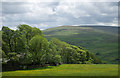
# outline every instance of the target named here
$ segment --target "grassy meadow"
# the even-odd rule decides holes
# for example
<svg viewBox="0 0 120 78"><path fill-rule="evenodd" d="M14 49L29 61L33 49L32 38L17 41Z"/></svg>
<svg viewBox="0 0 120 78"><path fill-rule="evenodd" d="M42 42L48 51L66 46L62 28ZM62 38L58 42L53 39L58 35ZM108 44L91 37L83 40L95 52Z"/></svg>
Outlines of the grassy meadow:
<svg viewBox="0 0 120 78"><path fill-rule="evenodd" d="M2 75L5 76L118 76L118 65L116 64L62 64L64 65L54 66L49 66L41 68L34 69L30 70L22 70L10 71L2 72Z"/></svg>

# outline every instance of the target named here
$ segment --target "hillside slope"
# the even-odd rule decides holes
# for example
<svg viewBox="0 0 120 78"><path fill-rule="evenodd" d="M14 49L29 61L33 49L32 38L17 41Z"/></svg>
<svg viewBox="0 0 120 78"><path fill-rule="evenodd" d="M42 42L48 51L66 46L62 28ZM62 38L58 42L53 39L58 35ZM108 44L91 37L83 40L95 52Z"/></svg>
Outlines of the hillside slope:
<svg viewBox="0 0 120 78"><path fill-rule="evenodd" d="M95 54L101 59L105 61L107 63L117 63L118 59L118 27L104 26L62 26L60 27L52 28L44 30L43 32L45 35L45 36L48 40L54 37L66 42L73 45L80 46L81 46L87 49Z"/></svg>

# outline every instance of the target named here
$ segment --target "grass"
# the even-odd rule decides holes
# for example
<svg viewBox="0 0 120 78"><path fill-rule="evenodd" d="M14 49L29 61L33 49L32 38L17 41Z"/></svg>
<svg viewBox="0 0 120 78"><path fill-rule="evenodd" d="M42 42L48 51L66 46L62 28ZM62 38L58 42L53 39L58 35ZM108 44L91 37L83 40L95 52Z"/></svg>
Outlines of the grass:
<svg viewBox="0 0 120 78"><path fill-rule="evenodd" d="M95 26L97 27L87 27L71 26L61 26L63 27L59 27L47 29L42 32L44 33L46 38L49 40L54 37L55 38L57 38L70 44L78 46L81 46L85 48L89 51L95 53L93 54L99 53L99 55L97 55L97 57L104 61L106 61L106 63L117 63L118 61L119 60L115 60L119 58L115 56L118 56L118 28L116 27L102 27L104 26L99 27Z"/></svg>
<svg viewBox="0 0 120 78"><path fill-rule="evenodd" d="M2 72L2 75L5 76L118 76L118 65L116 64L62 64L64 65L54 66L50 66L42 68L35 69L31 70L22 70L12 71Z"/></svg>

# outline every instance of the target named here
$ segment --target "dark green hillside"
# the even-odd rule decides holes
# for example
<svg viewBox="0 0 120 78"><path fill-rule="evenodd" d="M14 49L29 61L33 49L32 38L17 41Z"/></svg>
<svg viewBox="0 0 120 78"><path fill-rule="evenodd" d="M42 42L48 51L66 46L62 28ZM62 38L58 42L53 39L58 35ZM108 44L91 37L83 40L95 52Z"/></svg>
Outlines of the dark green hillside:
<svg viewBox="0 0 120 78"><path fill-rule="evenodd" d="M94 53L95 54L101 59L105 61L107 62L105 63L117 63L118 59L118 32L117 34L118 30L118 27L104 26L62 26L60 27L52 28L44 30L43 33L44 33L46 38L49 39L51 39L53 37L57 38L70 44L78 46L81 46Z"/></svg>

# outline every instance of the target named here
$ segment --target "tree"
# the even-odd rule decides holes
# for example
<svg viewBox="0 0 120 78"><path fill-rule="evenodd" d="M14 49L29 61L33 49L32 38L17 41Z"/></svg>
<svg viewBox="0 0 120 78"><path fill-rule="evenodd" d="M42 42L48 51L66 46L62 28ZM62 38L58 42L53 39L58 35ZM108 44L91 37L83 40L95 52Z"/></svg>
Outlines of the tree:
<svg viewBox="0 0 120 78"><path fill-rule="evenodd" d="M12 52L13 50L12 44L13 46L13 44L11 40L12 40L12 37L14 30L11 30L10 28L3 26L2 29L2 40L6 43L2 43L4 44L2 45L9 46L8 51L8 52ZM3 48L3 51L5 51L5 48Z"/></svg>
<svg viewBox="0 0 120 78"><path fill-rule="evenodd" d="M32 59L34 64L39 64L44 65L46 61L44 60L46 60L45 56L46 58L46 53L48 50L48 41L43 37L39 35L37 35L33 37L30 41L29 46L30 46L29 50L32 54Z"/></svg>
<svg viewBox="0 0 120 78"><path fill-rule="evenodd" d="M7 57L5 53L1 48L0 46L0 62L4 63L5 61L6 56ZM2 58L2 62L1 60Z"/></svg>
<svg viewBox="0 0 120 78"><path fill-rule="evenodd" d="M101 60L96 57L93 53L89 53L91 58L93 59L93 63L96 64L101 64L103 62Z"/></svg>
<svg viewBox="0 0 120 78"><path fill-rule="evenodd" d="M33 36L34 38L35 35L39 35L43 36L42 31L39 29L35 27L33 29L31 26L24 24L18 26L18 30L20 31L22 35L25 35L26 40L28 46L29 44L29 42Z"/></svg>
<svg viewBox="0 0 120 78"><path fill-rule="evenodd" d="M30 67L28 66L34 65L45 66L47 63L51 65L57 65L61 63L72 64L84 64L89 63L87 64L94 63L96 64L101 63L101 60L100 60L93 54L81 47L80 46L78 47L59 40L55 38L51 39L52 40L48 42L47 40L42 33L43 32L39 29L35 27L32 27L28 25L22 24L24 25L19 25L17 30L11 30L10 28L3 26L2 31L2 39L0 39L0 45L2 42L2 51L1 49L0 53L3 57L1 58L3 59L2 63L5 69L7 69L6 66L9 68L19 69L28 68Z"/></svg>
<svg viewBox="0 0 120 78"><path fill-rule="evenodd" d="M10 49L8 48L10 48L8 44L2 40L2 49L6 54L10 52Z"/></svg>
<svg viewBox="0 0 120 78"><path fill-rule="evenodd" d="M32 35L31 33L32 37L36 35L40 35L44 37L44 36L41 30L35 27L33 27L32 30Z"/></svg>
<svg viewBox="0 0 120 78"><path fill-rule="evenodd" d="M20 53L25 53L26 51L26 45L25 47L26 44L24 40L24 36L20 34L20 32L21 31L17 30L15 32L14 30L11 41L13 44L12 48L13 46L13 52Z"/></svg>
<svg viewBox="0 0 120 78"><path fill-rule="evenodd" d="M54 65L57 65L62 62L61 61L60 51L59 47L55 45L51 40L49 43L49 51L47 52L46 59L47 63Z"/></svg>

